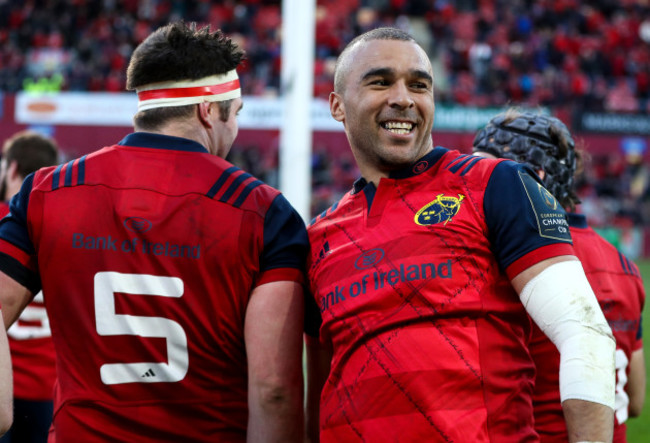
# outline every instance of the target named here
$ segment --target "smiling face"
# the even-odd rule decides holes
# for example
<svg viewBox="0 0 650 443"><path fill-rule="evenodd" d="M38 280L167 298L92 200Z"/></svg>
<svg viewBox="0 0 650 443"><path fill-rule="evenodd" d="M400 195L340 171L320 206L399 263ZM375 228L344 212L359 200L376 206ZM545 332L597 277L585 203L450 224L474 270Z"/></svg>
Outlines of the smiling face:
<svg viewBox="0 0 650 443"><path fill-rule="evenodd" d="M431 64L424 50L416 42L382 39L357 43L338 64L342 78L341 89L330 94L330 107L332 115L337 121L343 122L352 150L361 171L366 180L378 183L379 178L387 176L390 171L410 165L433 148L431 133L434 113L433 84Z"/></svg>

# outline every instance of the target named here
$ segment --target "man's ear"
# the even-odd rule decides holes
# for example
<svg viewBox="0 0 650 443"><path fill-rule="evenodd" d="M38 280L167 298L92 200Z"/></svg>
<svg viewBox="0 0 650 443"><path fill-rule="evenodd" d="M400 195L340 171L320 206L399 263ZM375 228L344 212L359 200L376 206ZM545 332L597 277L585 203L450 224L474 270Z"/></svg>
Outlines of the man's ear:
<svg viewBox="0 0 650 443"><path fill-rule="evenodd" d="M16 160L13 160L7 167L7 178L12 181L19 181L21 182L25 179L20 174L18 170L18 164Z"/></svg>
<svg viewBox="0 0 650 443"><path fill-rule="evenodd" d="M330 111L332 116L336 121L343 122L345 118L345 113L344 104L342 98L339 94L335 92L331 92L329 98Z"/></svg>
<svg viewBox="0 0 650 443"><path fill-rule="evenodd" d="M197 109L198 117L201 123L207 128L212 128L213 124L212 123L211 115L214 110L211 106L212 102L202 102L197 105Z"/></svg>

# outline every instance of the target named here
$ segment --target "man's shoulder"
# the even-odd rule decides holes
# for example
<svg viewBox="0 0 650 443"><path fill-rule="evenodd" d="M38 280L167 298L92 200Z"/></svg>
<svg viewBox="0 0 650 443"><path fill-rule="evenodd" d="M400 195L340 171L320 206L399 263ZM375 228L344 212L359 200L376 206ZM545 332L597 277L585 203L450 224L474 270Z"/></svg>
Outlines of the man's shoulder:
<svg viewBox="0 0 650 443"><path fill-rule="evenodd" d="M447 150L434 167L432 167L420 176L418 186L422 189L430 189L434 188L440 192L447 191L459 192L474 199L478 199L485 194L488 187L497 188L497 194L502 190L506 190L520 181L518 171L522 171L520 165L513 161L487 158L470 154L464 154L458 151Z"/></svg>
<svg viewBox="0 0 650 443"><path fill-rule="evenodd" d="M571 227L571 233L575 250L584 267L586 272L602 272L607 271L631 279L641 279L641 274L636 264L622 252L592 228L578 229Z"/></svg>
<svg viewBox="0 0 650 443"><path fill-rule="evenodd" d="M454 176L467 182L477 181L482 182L488 179L498 165L503 164L507 168L517 168L517 163L503 159L493 159L466 153L462 153L456 150L446 150L447 152L440 158L440 166L433 171L436 174L445 173Z"/></svg>
<svg viewBox="0 0 650 443"><path fill-rule="evenodd" d="M46 167L40 169L33 173L32 187L32 191L37 190L45 190L52 189L54 183L59 181L55 179L60 178L60 173L63 168L65 164L61 164L59 165Z"/></svg>
<svg viewBox="0 0 650 443"><path fill-rule="evenodd" d="M349 191L329 207L312 218L307 226L308 231L313 231L324 225L322 223L331 223L336 221L340 217L344 217L349 218L351 209L350 204L354 199L354 195L352 191Z"/></svg>
<svg viewBox="0 0 650 443"><path fill-rule="evenodd" d="M211 199L245 210L264 211L282 194L279 190L269 185L251 174L240 168L232 165L224 167L223 164L218 164L217 170L216 179L207 194Z"/></svg>
<svg viewBox="0 0 650 443"><path fill-rule="evenodd" d="M41 168L33 173L32 187L32 191L37 190L41 191L56 190L60 188L84 184L87 178L87 165L90 159L98 156L102 159L96 163L107 169L115 171L115 166L111 163L110 158L107 154L114 150L118 146L114 145L112 146L104 147L90 153L73 158L56 165Z"/></svg>

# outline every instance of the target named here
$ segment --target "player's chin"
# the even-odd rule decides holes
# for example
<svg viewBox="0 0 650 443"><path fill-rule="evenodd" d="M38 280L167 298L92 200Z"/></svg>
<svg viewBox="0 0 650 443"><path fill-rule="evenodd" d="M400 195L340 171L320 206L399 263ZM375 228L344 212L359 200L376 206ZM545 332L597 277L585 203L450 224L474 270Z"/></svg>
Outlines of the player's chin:
<svg viewBox="0 0 650 443"><path fill-rule="evenodd" d="M382 160L385 165L390 167L395 170L405 168L411 166L417 159L417 151L412 146L396 145L391 145L386 148L382 156Z"/></svg>

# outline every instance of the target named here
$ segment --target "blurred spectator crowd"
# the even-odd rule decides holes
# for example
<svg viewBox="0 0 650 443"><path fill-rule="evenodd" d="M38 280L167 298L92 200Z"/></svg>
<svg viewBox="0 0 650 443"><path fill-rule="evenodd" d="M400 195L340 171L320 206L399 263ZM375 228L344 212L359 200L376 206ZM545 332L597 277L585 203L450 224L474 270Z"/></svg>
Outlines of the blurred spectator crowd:
<svg viewBox="0 0 650 443"><path fill-rule="evenodd" d="M326 98L332 89L335 59L345 44L361 32L379 26L396 26L411 32L431 55L436 84L435 93L438 104L502 107L511 104L548 107L566 116L576 109L588 111L650 113L650 0L415 0L318 0L316 12L316 56L314 78L314 96ZM75 91L124 91L126 65L135 46L154 29L173 20L182 19L221 28L247 51L247 62L240 73L244 95L279 95L280 91L282 1L276 0L0 0L0 91L11 92L34 88ZM650 211L638 207L648 202L648 171L643 162L631 162L621 156L593 159L582 183L588 206L601 205L593 214L612 214L610 220L622 216L635 224L650 223ZM331 158L325 150L314 148L314 214L325 208L348 190L358 173L351 158ZM236 162L272 184L277 184L274 152L248 147L236 154Z"/></svg>
<svg viewBox="0 0 650 443"><path fill-rule="evenodd" d="M578 106L591 110L650 112L650 1L643 0L455 0L317 0L316 37L315 96L326 97L331 89L334 62L342 47L357 34L376 26L389 25L407 29L429 50L436 72L438 103L486 106L514 103L555 107ZM73 91L124 91L125 67L134 48L151 30L172 20L181 19L211 24L234 36L247 51L249 63L241 74L245 95L278 94L280 85L281 6L280 0L142 0L0 0L0 90L14 92L45 78L55 78L55 87Z"/></svg>
<svg viewBox="0 0 650 443"><path fill-rule="evenodd" d="M586 155L584 166L578 176L577 185L581 201L580 210L587 215L590 224L621 251L632 258L650 255L649 243L644 241L643 230L650 231L650 167L643 161L643 157L634 153L629 153L624 155L604 155L594 156Z"/></svg>

